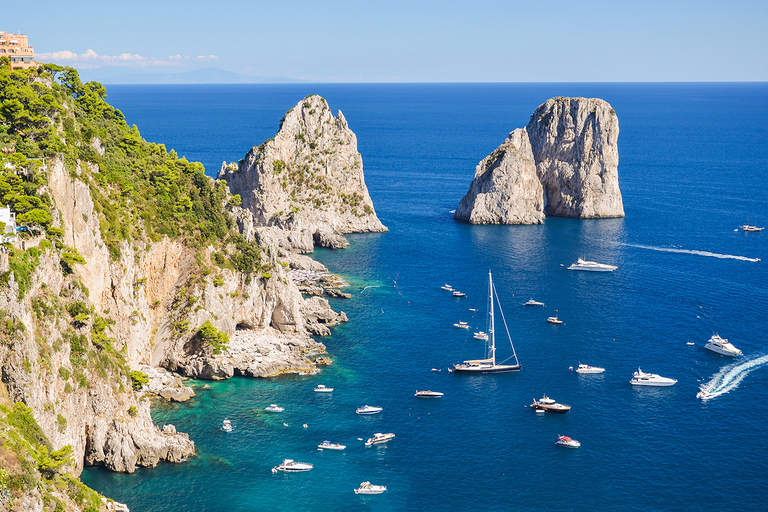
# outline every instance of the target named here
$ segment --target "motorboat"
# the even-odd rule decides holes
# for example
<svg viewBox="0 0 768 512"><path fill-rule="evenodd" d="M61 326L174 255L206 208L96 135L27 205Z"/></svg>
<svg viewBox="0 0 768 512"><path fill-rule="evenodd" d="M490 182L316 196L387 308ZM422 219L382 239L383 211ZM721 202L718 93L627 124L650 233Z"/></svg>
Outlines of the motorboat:
<svg viewBox="0 0 768 512"><path fill-rule="evenodd" d="M706 400L712 397L712 395L709 391L702 389L698 394L697 392L696 398L703 400Z"/></svg>
<svg viewBox="0 0 768 512"><path fill-rule="evenodd" d="M387 434L379 433L375 433L373 437L368 439L365 443L365 447L369 447L375 444L380 444L385 443L395 438L395 433L385 433Z"/></svg>
<svg viewBox="0 0 768 512"><path fill-rule="evenodd" d="M494 373L505 373L519 371L521 367L514 348L500 304L498 300L498 295L493 284L491 272L489 270L488 303L488 331L489 335L486 339L485 359L466 360L459 364L454 364L452 370L448 369L453 373L487 374ZM503 320L508 339L512 349L512 356L503 361L498 365L496 361L496 340L495 336L494 297L496 297L496 301ZM513 358L514 358L514 364L503 364Z"/></svg>
<svg viewBox="0 0 768 512"><path fill-rule="evenodd" d="M383 408L373 406L365 405L356 409L356 413L362 415L376 414L382 412Z"/></svg>
<svg viewBox="0 0 768 512"><path fill-rule="evenodd" d="M386 486L378 485L374 485L367 481L366 482L362 482L358 488L354 489L355 494L372 495L377 494L381 494L387 490Z"/></svg>
<svg viewBox="0 0 768 512"><path fill-rule="evenodd" d="M597 367L579 363L578 368L574 371L581 374L596 374L605 372L605 368Z"/></svg>
<svg viewBox="0 0 768 512"><path fill-rule="evenodd" d="M685 343L687 344L685 345L691 346L695 345L695 343L690 341L689 341Z"/></svg>
<svg viewBox="0 0 768 512"><path fill-rule="evenodd" d="M474 333L473 337L476 339L482 340L487 342L489 338L488 334L483 331L479 331L479 332Z"/></svg>
<svg viewBox="0 0 768 512"><path fill-rule="evenodd" d="M457 290L456 290L454 291L453 292L453 296L456 297L466 297L466 294Z"/></svg>
<svg viewBox="0 0 768 512"><path fill-rule="evenodd" d="M459 321L458 323L453 323L454 327L459 328L465 329L469 329L469 327L468 323L463 321Z"/></svg>
<svg viewBox="0 0 768 512"><path fill-rule="evenodd" d="M434 372L439 372L442 370L437 368L432 368L431 371Z"/></svg>
<svg viewBox="0 0 768 512"><path fill-rule="evenodd" d="M308 463L297 462L292 459L284 459L284 461L279 465L273 468L272 469L272 473L277 473L278 471L289 472L299 472L308 471L313 469L313 465Z"/></svg>
<svg viewBox="0 0 768 512"><path fill-rule="evenodd" d="M560 325L558 324L563 324L563 321L559 320L558 316L554 316L552 317L548 317L547 320L550 323Z"/></svg>
<svg viewBox="0 0 768 512"><path fill-rule="evenodd" d="M332 450L343 450L347 447L338 443L331 443L330 441L326 440L322 443L318 445L318 449L325 450L325 449Z"/></svg>
<svg viewBox="0 0 768 512"><path fill-rule="evenodd" d="M677 380L660 376L656 374L646 373L639 368L638 371L634 373L632 379L630 380L630 384L638 386L653 386L662 387L671 386L677 383Z"/></svg>
<svg viewBox="0 0 768 512"><path fill-rule="evenodd" d="M742 351L733 346L727 339L721 338L718 334L714 334L708 341L705 348L719 354L734 357L743 355Z"/></svg>
<svg viewBox="0 0 768 512"><path fill-rule="evenodd" d="M546 412L550 412L562 414L567 413L571 408L571 406L557 403L556 401L544 395L543 398L538 400L534 399L531 408L535 410L542 410Z"/></svg>
<svg viewBox="0 0 768 512"><path fill-rule="evenodd" d="M415 396L417 397L438 398L444 396L444 393L440 392L436 392L429 390L424 390L420 391L416 391Z"/></svg>
<svg viewBox="0 0 768 512"><path fill-rule="evenodd" d="M271 404L267 407L265 407L265 411L270 412L283 412L284 408L279 406L276 404Z"/></svg>
<svg viewBox="0 0 768 512"><path fill-rule="evenodd" d="M441 289L448 291L453 291L452 285L446 284L442 286L441 285Z"/></svg>
<svg viewBox="0 0 768 512"><path fill-rule="evenodd" d="M567 436L558 436L558 439L555 444L561 446L572 448L578 448L581 446L579 441L573 439Z"/></svg>
<svg viewBox="0 0 768 512"><path fill-rule="evenodd" d="M224 420L221 428L223 431L230 432L233 430L230 420L226 419Z"/></svg>
<svg viewBox="0 0 768 512"><path fill-rule="evenodd" d="M526 302L522 305L527 306L538 306L542 307L546 305L542 302L537 301L531 298Z"/></svg>
<svg viewBox="0 0 768 512"><path fill-rule="evenodd" d="M321 384L314 388L314 392L325 393L329 393L333 392L333 388L326 387L326 386Z"/></svg>
<svg viewBox="0 0 768 512"><path fill-rule="evenodd" d="M591 261L587 261L580 258L578 258L576 263L573 264L568 267L568 270L575 270L597 272L611 272L617 269L619 267L612 265L599 263Z"/></svg>

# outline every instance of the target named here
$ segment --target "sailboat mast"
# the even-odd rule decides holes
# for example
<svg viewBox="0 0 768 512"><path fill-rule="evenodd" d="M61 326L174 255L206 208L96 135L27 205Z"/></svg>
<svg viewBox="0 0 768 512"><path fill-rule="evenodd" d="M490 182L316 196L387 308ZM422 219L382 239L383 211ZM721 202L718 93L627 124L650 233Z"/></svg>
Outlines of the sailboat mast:
<svg viewBox="0 0 768 512"><path fill-rule="evenodd" d="M489 304L490 322L491 340L491 344L490 348L492 363L494 367L496 365L495 356L495 333L494 312L494 308L493 295L494 295L492 279L491 271L489 269L489 295L490 299Z"/></svg>

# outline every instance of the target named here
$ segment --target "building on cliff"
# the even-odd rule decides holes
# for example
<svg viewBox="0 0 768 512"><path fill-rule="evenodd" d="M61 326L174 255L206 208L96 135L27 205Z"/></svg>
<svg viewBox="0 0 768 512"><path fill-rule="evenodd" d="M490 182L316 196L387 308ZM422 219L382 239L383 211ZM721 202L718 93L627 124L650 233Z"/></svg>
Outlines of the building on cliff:
<svg viewBox="0 0 768 512"><path fill-rule="evenodd" d="M18 69L28 69L39 65L34 59L34 49L28 44L28 36L24 34L10 34L0 30L0 57L9 57L11 70Z"/></svg>
<svg viewBox="0 0 768 512"><path fill-rule="evenodd" d="M17 239L16 230L16 216L14 212L12 212L8 206L0 208L0 233L0 243L9 242L13 242Z"/></svg>

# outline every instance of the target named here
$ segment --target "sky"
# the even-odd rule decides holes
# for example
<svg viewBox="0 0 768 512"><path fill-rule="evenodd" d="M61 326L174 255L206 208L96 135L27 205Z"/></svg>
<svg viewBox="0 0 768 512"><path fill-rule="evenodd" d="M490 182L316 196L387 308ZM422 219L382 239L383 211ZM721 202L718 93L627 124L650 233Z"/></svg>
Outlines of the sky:
<svg viewBox="0 0 768 512"><path fill-rule="evenodd" d="M205 1L192 0L70 1L30 0L22 8L4 9L0 18L0 31L28 34L38 61L69 65L97 76L143 77L176 74L211 68L267 80L326 82L589 82L768 81L768 0L646 0L640 1L600 0L473 0L453 1L388 0L380 2L335 0Z"/></svg>

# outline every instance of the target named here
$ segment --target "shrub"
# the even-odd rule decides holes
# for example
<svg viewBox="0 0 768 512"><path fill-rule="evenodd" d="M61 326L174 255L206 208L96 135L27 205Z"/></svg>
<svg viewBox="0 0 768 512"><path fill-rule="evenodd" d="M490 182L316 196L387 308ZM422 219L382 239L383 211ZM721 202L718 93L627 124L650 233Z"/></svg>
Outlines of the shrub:
<svg viewBox="0 0 768 512"><path fill-rule="evenodd" d="M138 409L134 406L130 406L128 410L128 414L132 417L134 417L138 415Z"/></svg>
<svg viewBox="0 0 768 512"><path fill-rule="evenodd" d="M132 386L134 390L139 390L143 386L148 383L149 379L148 375L147 375L140 371L136 370L130 372L129 376L132 382Z"/></svg>
<svg viewBox="0 0 768 512"><path fill-rule="evenodd" d="M229 340L228 334L224 332L220 331L208 321L207 319L198 332L203 342L214 347L214 354L220 354L222 349L225 347Z"/></svg>

